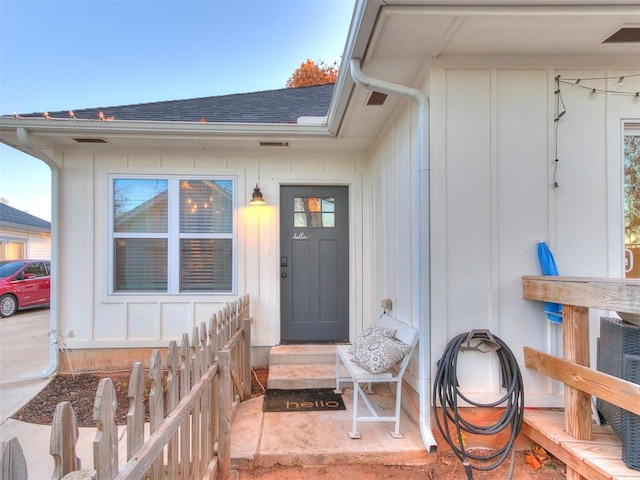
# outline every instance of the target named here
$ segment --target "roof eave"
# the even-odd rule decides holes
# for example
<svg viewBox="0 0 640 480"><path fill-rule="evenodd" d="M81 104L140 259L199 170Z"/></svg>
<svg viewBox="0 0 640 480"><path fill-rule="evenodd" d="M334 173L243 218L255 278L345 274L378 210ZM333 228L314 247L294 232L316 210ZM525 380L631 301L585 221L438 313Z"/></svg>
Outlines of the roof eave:
<svg viewBox="0 0 640 480"><path fill-rule="evenodd" d="M382 0L357 0L355 6L338 74L327 116L327 129L333 135L337 135L343 119L351 93L355 85L349 71L349 65L352 58L362 58L366 50L369 38L373 30L380 9L383 4Z"/></svg>
<svg viewBox="0 0 640 480"><path fill-rule="evenodd" d="M155 135L185 137L251 137L280 136L284 134L291 136L325 136L329 134L326 124L268 124L246 123L207 123L155 121L109 121L23 118L0 118L0 133L25 128L31 133L43 136L64 134L65 135L129 136L151 136Z"/></svg>
<svg viewBox="0 0 640 480"><path fill-rule="evenodd" d="M10 221L0 220L0 227L6 228L15 229L27 230L35 232L50 233L51 229L50 227L48 228L41 226L30 225L30 224L14 222Z"/></svg>

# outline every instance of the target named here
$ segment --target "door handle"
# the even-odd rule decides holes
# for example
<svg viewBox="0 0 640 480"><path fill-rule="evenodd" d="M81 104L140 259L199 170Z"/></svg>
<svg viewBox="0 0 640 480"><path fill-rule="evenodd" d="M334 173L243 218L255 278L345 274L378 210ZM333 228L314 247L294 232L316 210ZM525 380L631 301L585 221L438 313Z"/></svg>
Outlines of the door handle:
<svg viewBox="0 0 640 480"><path fill-rule="evenodd" d="M286 272L281 272L281 277L283 278L287 278L287 276L288 276Z"/></svg>

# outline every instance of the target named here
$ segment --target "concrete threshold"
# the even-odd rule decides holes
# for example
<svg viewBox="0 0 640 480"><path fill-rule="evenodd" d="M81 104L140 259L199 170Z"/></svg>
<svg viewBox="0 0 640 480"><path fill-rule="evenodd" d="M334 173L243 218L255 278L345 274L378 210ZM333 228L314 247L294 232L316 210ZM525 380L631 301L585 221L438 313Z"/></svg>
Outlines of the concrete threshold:
<svg viewBox="0 0 640 480"><path fill-rule="evenodd" d="M436 456L428 453L423 445L419 426L403 411L401 419L400 430L405 438L397 439L392 437L393 422L358 422L358 429L362 438L355 440L350 438L348 434L352 429L352 389L347 387L342 395L347 410L316 412L262 412L263 397L257 397L242 403L232 422L231 447L232 467L238 469L250 469L277 465L322 466L349 463L399 465L424 465L436 460ZM393 396L386 386L382 386L370 397L376 408L388 409L393 403ZM358 408L361 413L368 411L362 402Z"/></svg>

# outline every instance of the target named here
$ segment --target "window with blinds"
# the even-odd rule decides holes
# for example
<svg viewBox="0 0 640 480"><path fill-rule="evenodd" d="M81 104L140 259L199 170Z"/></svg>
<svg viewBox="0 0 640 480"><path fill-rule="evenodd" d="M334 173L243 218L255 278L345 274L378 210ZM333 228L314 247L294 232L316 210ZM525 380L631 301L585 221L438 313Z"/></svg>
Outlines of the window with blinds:
<svg viewBox="0 0 640 480"><path fill-rule="evenodd" d="M234 289L234 180L229 178L114 178L112 194L113 238L113 292L222 293L232 293Z"/></svg>

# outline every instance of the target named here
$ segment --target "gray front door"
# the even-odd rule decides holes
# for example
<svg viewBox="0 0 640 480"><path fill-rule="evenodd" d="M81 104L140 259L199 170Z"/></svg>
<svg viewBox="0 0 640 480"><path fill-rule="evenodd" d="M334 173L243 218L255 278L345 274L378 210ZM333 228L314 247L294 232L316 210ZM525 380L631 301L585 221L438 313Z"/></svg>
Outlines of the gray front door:
<svg viewBox="0 0 640 480"><path fill-rule="evenodd" d="M308 186L282 186L281 191L281 247L280 251L281 289L281 339L282 343L303 342L336 342L348 340L349 328L348 187Z"/></svg>

